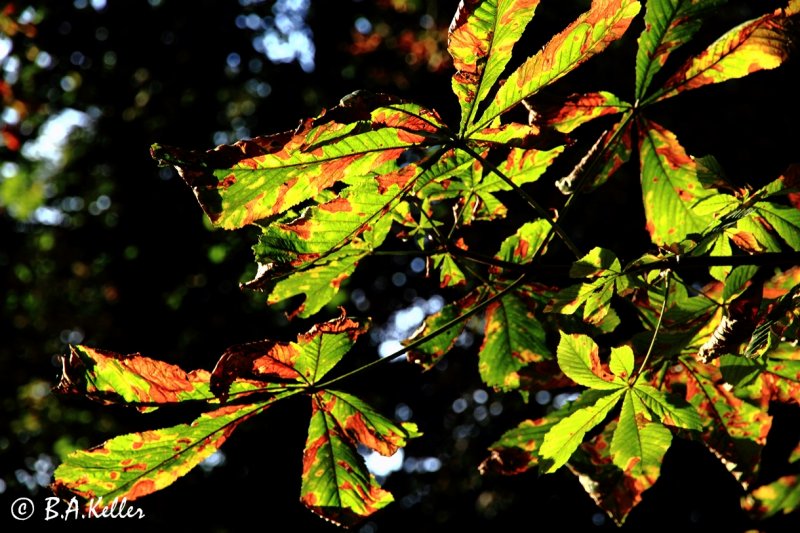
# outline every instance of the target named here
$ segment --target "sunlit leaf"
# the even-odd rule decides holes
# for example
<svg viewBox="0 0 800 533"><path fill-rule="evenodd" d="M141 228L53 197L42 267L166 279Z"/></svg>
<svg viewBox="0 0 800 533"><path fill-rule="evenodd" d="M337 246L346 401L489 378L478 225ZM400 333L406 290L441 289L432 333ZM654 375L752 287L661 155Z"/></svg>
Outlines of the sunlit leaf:
<svg viewBox="0 0 800 533"><path fill-rule="evenodd" d="M649 87L653 78L661 69L673 51L687 42L697 33L703 21L703 16L727 0L648 0L644 19L645 28L638 40L639 45L636 60L636 98L641 99Z"/></svg>
<svg viewBox="0 0 800 533"><path fill-rule="evenodd" d="M623 399L622 407L617 425L612 438L610 451L614 465L650 487L658 479L663 458L672 441L672 433L660 423L648 419L647 410L639 397L632 392L628 392Z"/></svg>
<svg viewBox="0 0 800 533"><path fill-rule="evenodd" d="M561 331L561 336L557 351L557 357L559 365L563 372L578 384L595 389L612 390L625 386L603 367L599 359L598 346L589 336L575 334L567 334Z"/></svg>
<svg viewBox="0 0 800 533"><path fill-rule="evenodd" d="M594 0L589 10L549 41L542 50L529 58L509 76L506 82L502 85L477 123L482 127L492 122L495 118L520 103L543 87L563 76L594 55L602 51L612 42L622 36L641 7L639 2L626 0Z"/></svg>
<svg viewBox="0 0 800 533"><path fill-rule="evenodd" d="M108 351L95 349L87 346L71 346L69 355L62 357L63 370L56 391L65 394L78 394L105 404L124 403L138 406L143 411L155 410L158 404L167 404L190 400L210 400L214 398L209 385L210 375L207 371L199 370L188 373L177 366L136 354L124 355Z"/></svg>
<svg viewBox="0 0 800 533"><path fill-rule="evenodd" d="M641 502L643 493L650 488L655 480L652 476L657 474L653 468L648 469L650 476L639 475L632 470L623 471L612 462L610 441L616 430L616 422L611 421L602 432L580 446L570 459L568 466L571 472L579 478L581 484L593 500L619 526L623 524L631 511ZM655 456L662 446L653 446Z"/></svg>
<svg viewBox="0 0 800 533"><path fill-rule="evenodd" d="M586 433L604 421L609 412L616 406L621 397L625 393L625 389L619 388L615 390L589 390L583 393L592 404L577 410L553 426L547 434L539 450L540 458L540 470L545 473L550 473L555 471L566 463L570 457L583 440Z"/></svg>
<svg viewBox="0 0 800 533"><path fill-rule="evenodd" d="M364 329L360 324L344 316L314 325L308 332L298 335L296 342L262 341L232 346L225 352L216 365L211 377L212 389L217 394L225 397L228 385L240 377L252 377L263 380L279 382L288 380L304 384L314 384L327 374L343 357L350 349Z"/></svg>
<svg viewBox="0 0 800 533"><path fill-rule="evenodd" d="M78 451L71 453L56 470L53 490L59 493L68 491L86 499L101 498L110 503L114 498L133 500L169 486L215 452L221 446L240 423L269 407L270 401L255 404L231 405L203 414L190 424L181 424L173 427L119 436L86 451Z"/></svg>
<svg viewBox="0 0 800 533"><path fill-rule="evenodd" d="M466 322L462 320L456 322L450 327L423 343L416 346L408 352L408 361L422 365L426 371L431 368L453 347L466 326ZM433 314L426 318L422 326L405 344L416 341L418 339L429 335L453 321L476 303L481 296L478 292L471 292L459 301L447 304L438 312Z"/></svg>
<svg viewBox="0 0 800 533"><path fill-rule="evenodd" d="M780 478L771 483L758 487L742 498L742 506L752 517L761 520L777 514L788 514L797 510L800 505L800 475L788 475Z"/></svg>
<svg viewBox="0 0 800 533"><path fill-rule="evenodd" d="M793 18L800 12L800 4L794 0L789 2L789 8L782 8L753 20L745 22L727 32L705 50L685 63L663 86L654 96L656 101L671 97L680 92L741 77L762 70L773 69L781 65L788 57L792 47Z"/></svg>
<svg viewBox="0 0 800 533"><path fill-rule="evenodd" d="M203 154L156 145L152 149L152 156L175 166L185 180L193 189L203 209L215 225L228 229L235 229L259 220L278 215L340 182L358 178L374 180L383 186L399 179L396 175L406 173L403 156L408 150L436 133L442 125L436 114L421 107L389 96L358 93L345 98L340 105L317 118L304 121L296 130L239 142L230 146L222 146Z"/></svg>
<svg viewBox="0 0 800 533"><path fill-rule="evenodd" d="M467 125L473 121L478 106L484 99L500 76L511 57L512 48L533 16L539 0L495 0L481 1L469 0L460 3L450 27L448 37L448 50L453 58L453 62L456 72L452 81L453 88L461 106L461 124L460 131L464 132Z"/></svg>
<svg viewBox="0 0 800 533"><path fill-rule="evenodd" d="M529 363L540 361L552 356L545 339L546 335L544 328L535 316L533 302L522 293L506 295L486 307L484 340L480 348L478 369L484 382L498 390L505 391L516 389L520 386L520 376L518 371Z"/></svg>
<svg viewBox="0 0 800 533"><path fill-rule="evenodd" d="M365 465L364 460L358 453L350 438L333 415L327 411L319 399L315 398L312 402L312 413L303 458L302 479L300 501L312 511L324 518L338 524L351 525L391 503L394 499L390 493L382 489Z"/></svg>
<svg viewBox="0 0 800 533"><path fill-rule="evenodd" d="M570 133L582 125L590 121L603 116L621 113L629 109L631 105L606 90L594 93L578 94L569 96L557 109L543 111L540 115L534 107L532 111L535 123L549 126L563 133Z"/></svg>
<svg viewBox="0 0 800 533"><path fill-rule="evenodd" d="M711 193L704 190L701 182L697 177L697 166L694 160L688 156L673 133L651 121L642 118L640 122L640 150L642 191L648 230L654 243L658 245L669 244L681 241L689 234L702 232L711 220L700 216L691 209L694 203Z"/></svg>
<svg viewBox="0 0 800 533"><path fill-rule="evenodd" d="M759 466L761 452L772 423L772 417L764 410L736 397L733 392L726 388L717 368L711 365L703 365L687 359L681 361L685 369L681 372L671 372L667 374L667 381L671 383L681 383L681 387L685 387L686 398L697 411L702 421L702 431L694 435L719 458L725 466L743 486L747 486L754 478Z"/></svg>

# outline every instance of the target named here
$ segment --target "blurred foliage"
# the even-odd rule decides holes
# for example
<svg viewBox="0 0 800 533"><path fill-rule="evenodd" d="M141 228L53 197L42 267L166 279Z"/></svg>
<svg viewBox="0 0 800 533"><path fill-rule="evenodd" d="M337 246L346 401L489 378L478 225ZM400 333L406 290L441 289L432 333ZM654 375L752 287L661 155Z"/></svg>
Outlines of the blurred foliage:
<svg viewBox="0 0 800 533"><path fill-rule="evenodd" d="M8 524L10 502L23 495L42 503L54 464L71 450L96 444L112 435L172 423L169 413L149 415L143 420L124 411L98 411L78 402L62 402L49 392L58 374L57 359L69 343L85 343L127 353L136 351L190 368L209 368L227 345L270 337L287 339L308 326L264 305L262 294L239 291L236 281L248 279L251 254L243 234L209 230L187 187L168 169L156 167L148 155L153 142L200 148L293 127L298 116L313 116L356 88L390 92L438 110L450 123L459 111L452 96L445 34L457 1L397 0L327 2L246 0L218 2L48 0L0 3L0 285L3 297L0 333L0 524ZM544 479L481 477L476 469L500 428L543 414L549 401L527 403L482 390L473 359L466 358L470 338L429 374L400 363L380 370L357 392L399 419L413 415L427 436L408 445L403 469L386 480L398 501L361 531L438 530L442 527L501 530L538 515L537 525L581 530L611 528L585 493L564 473ZM142 523L114 521L116 530L166 529L176 523L209 531L237 531L237 508L276 512L303 531L332 529L296 505L299 487L272 479L295 480L301 456L292 465L263 460L287 449L302 449L307 412L298 408L244 428L224 447L225 467L199 469L176 487L142 501L148 519ZM682 116L657 117L680 136L690 153L701 143L741 180L758 184L779 174L790 162L800 111L796 96L797 58L778 71L758 74L756 82L731 83L685 97L680 116L706 111L703 121L684 121ZM738 489L698 446L682 443L666 457L657 491L626 523L630 531L654 524L703 530L742 528L747 519L737 504ZM367 263L346 287L348 307L388 325L416 299L433 297L440 289L405 257ZM632 51L621 47L608 51L620 57L618 72L590 62L580 75L557 85L555 91L595 90L594 78L603 78L603 88L630 87ZM588 2L551 2L525 40L532 51L585 8ZM786 438L767 444L763 475L768 480L781 465L769 458L800 440L796 412L777 412L774 433ZM640 192L619 187L576 205L591 220L628 207ZM614 234L592 226L569 229L583 240L614 248L607 239L635 242L643 236L633 229ZM730 19L741 20L774 8L776 2L731 2ZM292 42L314 43L313 58L273 51ZM360 356L366 361L388 337L376 334ZM707 477L716 490L683 484L689 475ZM731 21L718 20L707 31L711 39ZM208 487L237 485L251 490L218 492ZM209 477L200 492L189 488L198 477ZM765 113L776 101L786 103L782 111ZM272 438L274 425L281 425L282 442ZM82 529L106 529L111 524L99 522Z"/></svg>

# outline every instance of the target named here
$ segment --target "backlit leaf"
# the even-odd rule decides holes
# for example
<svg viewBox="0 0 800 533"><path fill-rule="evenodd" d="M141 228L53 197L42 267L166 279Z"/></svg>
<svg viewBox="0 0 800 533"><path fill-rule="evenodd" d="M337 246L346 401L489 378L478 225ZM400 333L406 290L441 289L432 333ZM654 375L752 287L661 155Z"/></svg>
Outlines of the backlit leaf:
<svg viewBox="0 0 800 533"><path fill-rule="evenodd" d="M616 422L612 421L603 431L590 440L582 444L573 455L568 464L570 471L577 476L581 484L598 506L606 512L618 526L622 525L633 508L641 502L643 493L653 485L655 470L649 469L651 476L638 475L632 470L624 471L612 463L610 440L616 431ZM653 446L654 450L659 450L661 446Z"/></svg>
<svg viewBox="0 0 800 533"><path fill-rule="evenodd" d="M511 74L498 91L479 121L480 128L490 123L496 118L545 86L563 76L594 55L602 51L612 42L622 36L641 7L639 2L627 0L593 0L590 9L547 43L541 51L529 58Z"/></svg>
<svg viewBox="0 0 800 533"><path fill-rule="evenodd" d="M679 383L685 387L687 400L697 410L702 422L702 431L696 434L697 438L716 455L740 483L746 487L754 478L759 465L761 452L772 423L772 417L764 410L736 397L724 384L718 369L711 365L704 365L688 359L681 359L684 369L680 372L668 372L666 382Z"/></svg>
<svg viewBox="0 0 800 533"><path fill-rule="evenodd" d="M203 154L155 145L152 149L153 157L174 165L187 183L191 186L205 212L216 226L228 229L235 229L259 220L278 215L340 182L358 178L374 180L384 184L398 179L394 175L406 173L403 156L408 150L436 133L442 125L436 114L421 107L389 96L360 93L346 97L340 104L315 119L306 120L293 132L286 132L239 142L230 146L222 146Z"/></svg>
<svg viewBox="0 0 800 533"><path fill-rule="evenodd" d="M460 132L464 132L467 125L473 121L478 106L484 99L502 73L511 56L512 48L533 16L539 0L490 0L486 1L466 0L460 3L450 27L448 38L448 50L451 54L456 71L452 81L454 91L458 98L462 112Z"/></svg>
<svg viewBox="0 0 800 533"><path fill-rule="evenodd" d="M212 388L216 394L224 396L230 383L238 377L252 377L263 380L279 382L288 380L304 384L314 384L327 374L342 358L350 349L364 329L360 324L342 315L336 319L314 325L308 332L298 335L296 342L262 341L232 346L225 352L216 365L211 378Z"/></svg>
<svg viewBox="0 0 800 533"><path fill-rule="evenodd" d="M393 501L392 495L381 487L367 469L363 459L358 453L350 438L333 414L327 411L323 402L315 397L312 403L312 414L303 456L302 478L300 499L310 510L324 518L338 524L349 526L379 510Z"/></svg>
<svg viewBox="0 0 800 533"><path fill-rule="evenodd" d="M579 384L590 388L608 390L614 390L624 386L622 382L616 380L612 374L603 368L599 358L597 344L588 336L576 334L567 334L561 331L561 337L557 351L558 363L564 374Z"/></svg>
<svg viewBox="0 0 800 533"><path fill-rule="evenodd" d="M626 389L618 389L614 390L589 390L583 393L592 404L577 410L553 426L547 434L539 450L540 458L540 470L545 473L552 473L565 464L576 449L581 443L586 433L604 421L609 412L616 406Z"/></svg>
<svg viewBox="0 0 800 533"><path fill-rule="evenodd" d="M569 96L558 109L544 111L540 116L537 111L533 110L535 123L549 126L563 133L569 133L586 123L599 117L623 112L631 108L630 104L620 99L610 92L601 91L595 93L577 94Z"/></svg>
<svg viewBox="0 0 800 533"><path fill-rule="evenodd" d="M695 161L689 157L672 132L649 120L644 119L640 120L640 150L642 191L648 230L654 243L658 245L670 244L683 240L689 233L701 233L709 223L710 219L702 217L692 210L694 203L711 193L704 190L700 181L697 177L697 166Z"/></svg>
<svg viewBox="0 0 800 533"><path fill-rule="evenodd" d="M462 320L456 322L451 326L437 335L410 350L407 356L409 361L422 365L424 370L429 370L453 347L466 326L466 321ZM447 304L438 312L427 317L422 326L405 344L412 342L419 338L429 335L453 321L476 303L482 295L476 292L471 292L459 301Z"/></svg>
<svg viewBox="0 0 800 533"><path fill-rule="evenodd" d="M672 441L672 433L660 423L648 419L646 406L641 402L639 397L632 392L628 392L624 397L618 422L612 438L610 451L614 465L648 486L654 485L660 474L660 467L666 452Z"/></svg>
<svg viewBox="0 0 800 533"><path fill-rule="evenodd" d="M497 390L506 391L519 388L520 384L519 370L528 364L552 357L551 353L545 342L545 330L534 314L533 302L522 293L507 294L486 307L484 340L480 348L478 369L484 382Z"/></svg>
<svg viewBox="0 0 800 533"><path fill-rule="evenodd" d="M84 346L71 346L69 355L62 357L62 374L56 390L61 393L82 395L105 404L124 403L138 406L143 411L155 410L158 404L165 404L191 400L210 400L214 398L209 385L210 374L204 370L198 370L188 373L177 366L135 354L125 355Z"/></svg>
<svg viewBox="0 0 800 533"><path fill-rule="evenodd" d="M789 3L789 8L782 8L753 20L745 22L727 32L705 50L685 63L663 86L655 95L654 101L663 100L683 91L694 89L706 85L743 77L760 70L773 69L781 65L788 57L792 47L793 18L800 12L800 4L794 0Z"/></svg>
<svg viewBox="0 0 800 533"><path fill-rule="evenodd" d="M315 394L315 401L317 406L331 414L341 428L353 443L361 444L385 456L391 456L399 449L406 445L408 439L420 436L416 424L406 422L398 426L380 414L362 400L348 393L332 390L326 390Z"/></svg>
<svg viewBox="0 0 800 533"><path fill-rule="evenodd" d="M771 483L756 488L747 496L742 499L742 506L754 518L761 520L780 513L788 514L797 510L800 505L800 475L788 475L780 478Z"/></svg>
<svg viewBox="0 0 800 533"><path fill-rule="evenodd" d="M58 494L68 491L87 499L102 497L109 504L114 498L133 500L167 487L207 458L221 446L240 423L267 408L271 401L253 404L230 405L203 414L190 424L181 424L173 427L118 436L94 448L71 453L55 471L55 481L52 487Z"/></svg>
<svg viewBox="0 0 800 533"><path fill-rule="evenodd" d="M644 19L645 28L638 40L639 45L636 60L636 99L642 99L653 78L661 69L673 51L690 40L700 28L705 14L727 0L648 0Z"/></svg>
<svg viewBox="0 0 800 533"><path fill-rule="evenodd" d="M539 449L546 435L554 425L564 418L568 410L564 409L552 412L542 418L534 420L525 420L516 427L507 431L494 443L489 447L490 455L480 466L481 472L496 471L509 475L522 473L539 464Z"/></svg>

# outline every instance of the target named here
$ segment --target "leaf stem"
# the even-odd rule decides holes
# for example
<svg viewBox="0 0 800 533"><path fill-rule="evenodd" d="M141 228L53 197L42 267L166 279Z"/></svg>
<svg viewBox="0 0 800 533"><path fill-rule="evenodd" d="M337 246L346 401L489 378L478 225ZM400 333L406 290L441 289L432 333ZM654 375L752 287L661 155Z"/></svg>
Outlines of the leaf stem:
<svg viewBox="0 0 800 533"><path fill-rule="evenodd" d="M656 339L658 335L667 306L671 281L671 271L666 270L664 274L665 280L662 306L659 315L648 350L638 370L633 374L629 380L630 385L634 385L643 372L654 349Z"/></svg>
<svg viewBox="0 0 800 533"><path fill-rule="evenodd" d="M374 360L351 371L314 386L317 388L326 388L337 382L389 361L391 361L444 332L460 322L466 320L480 311L492 303L498 300L521 285L527 277L526 273L517 278L511 283L495 294L433 331L413 341L391 354L380 359Z"/></svg>
<svg viewBox="0 0 800 533"><path fill-rule="evenodd" d="M465 142L463 141L458 141L458 147L480 162L483 166L487 168L507 184L525 200L541 218L545 219L567 247L577 259L580 259L583 255L573 241L566 233L558 222L531 196L502 172L496 165L487 160Z"/></svg>

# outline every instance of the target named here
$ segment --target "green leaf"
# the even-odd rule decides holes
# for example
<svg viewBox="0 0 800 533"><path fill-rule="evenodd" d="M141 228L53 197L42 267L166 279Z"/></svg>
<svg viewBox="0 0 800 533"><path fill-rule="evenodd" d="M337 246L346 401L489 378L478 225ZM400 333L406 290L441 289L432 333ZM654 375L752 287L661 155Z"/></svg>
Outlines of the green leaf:
<svg viewBox="0 0 800 533"><path fill-rule="evenodd" d="M134 500L169 486L215 452L221 446L240 423L266 409L278 396L270 401L243 405L229 405L201 415L190 424L181 424L173 427L118 436L94 448L71 453L55 471L55 481L52 487L55 492L69 491L86 499L101 498L110 503L114 498Z"/></svg>
<svg viewBox="0 0 800 533"><path fill-rule="evenodd" d="M590 405L577 410L566 418L558 422L547 434L539 450L540 456L540 470L545 473L552 473L565 464L582 441L587 432L604 421L607 415L619 401L626 389L613 390L589 390L582 394L588 396L587 401L595 401Z"/></svg>
<svg viewBox="0 0 800 533"><path fill-rule="evenodd" d="M742 499L742 507L755 519L762 520L780 513L785 515L795 511L800 507L800 476L794 475L786 475L769 484L758 487L747 496Z"/></svg>
<svg viewBox="0 0 800 533"><path fill-rule="evenodd" d="M576 94L567 97L558 109L545 111L540 116L536 109L532 110L536 122L553 128L562 133L570 133L582 125L599 117L621 113L631 108L630 104L620 99L610 92L601 91L596 93Z"/></svg>
<svg viewBox="0 0 800 533"><path fill-rule="evenodd" d="M629 472L633 477L644 480L648 486L653 486L660 474L660 467L665 454L672 442L672 434L666 427L657 422L649 421L646 407L635 393L629 391L624 397L618 423L612 439L610 452L615 465L625 472Z"/></svg>
<svg viewBox="0 0 800 533"><path fill-rule="evenodd" d="M595 437L581 445L573 455L568 464L570 471L577 476L581 484L598 506L606 512L618 526L622 525L633 508L641 502L642 494L653 485L654 478L636 474L634 464L631 470L623 471L613 463L610 444L617 429L617 422L612 421Z"/></svg>
<svg viewBox="0 0 800 533"><path fill-rule="evenodd" d="M796 251L800 251L800 210L794 207L789 207L767 202L757 202L755 206L757 213L763 217L766 221L791 248Z"/></svg>
<svg viewBox="0 0 800 533"><path fill-rule="evenodd" d="M554 425L564 418L570 412L571 408L555 411L539 419L522 421L517 427L507 431L494 443L489 447L490 455L480 466L480 472L497 471L509 475L522 473L539 464L539 449L546 435Z"/></svg>
<svg viewBox="0 0 800 533"><path fill-rule="evenodd" d="M614 390L624 386L624 384L615 379L610 373L603 368L599 358L597 344L588 336L576 334L568 334L561 332L561 336L557 351L557 359L560 367L564 374L579 384L593 389Z"/></svg>
<svg viewBox="0 0 800 533"><path fill-rule="evenodd" d="M641 100L649 87L654 76L659 72L672 52L690 40L699 29L706 14L727 0L648 0L644 19L645 27L638 41L639 45L636 60L636 99Z"/></svg>
<svg viewBox="0 0 800 533"><path fill-rule="evenodd" d="M545 243L551 227L550 223L543 219L539 219L532 222L528 222L519 227L515 233L504 240L501 244L500 249L495 256L496 259L510 263L523 264L529 263L535 257L540 254Z"/></svg>
<svg viewBox="0 0 800 533"><path fill-rule="evenodd" d="M431 257L435 268L439 270L440 274L440 287L444 288L462 286L466 284L466 277L451 254L444 254L436 254Z"/></svg>
<svg viewBox="0 0 800 533"><path fill-rule="evenodd" d="M702 217L692 210L692 206L700 199L711 194L704 190L697 176L697 166L695 161L688 156L673 133L653 122L642 118L640 124L640 150L642 191L648 230L654 243L658 245L672 244L681 241L689 234L702 232L711 219Z"/></svg>
<svg viewBox="0 0 800 533"><path fill-rule="evenodd" d="M782 8L753 20L745 22L727 32L700 54L687 61L663 86L650 100L657 101L671 97L681 92L712 84L743 77L757 71L777 68L787 59L792 47L793 18L800 10L796 1L789 3L789 8Z"/></svg>
<svg viewBox="0 0 800 533"><path fill-rule="evenodd" d="M250 377L273 382L291 381L307 385L313 385L326 375L343 357L350 349L364 329L360 324L342 315L336 319L314 325L308 332L298 335L296 342L262 341L232 346L223 354L212 373L211 386L215 394L225 397L230 384L240 377Z"/></svg>
<svg viewBox="0 0 800 533"><path fill-rule="evenodd" d="M511 74L498 91L481 118L475 122L481 126L470 131L476 131L491 123L502 114L535 93L540 89L565 75L594 55L604 50L608 45L622 36L640 8L639 2L627 0L593 0L590 10L582 15L564 30L549 41L541 51L529 58Z"/></svg>
<svg viewBox="0 0 800 533"><path fill-rule="evenodd" d="M132 404L144 412L155 410L161 404L176 403L191 400L215 400L209 385L210 374L204 370L198 370L188 373L177 366L136 354L124 355L104 350L100 350L85 346L70 346L70 355L62 357L62 374L56 390L63 394L71 394L83 396L106 405L118 403Z"/></svg>
<svg viewBox="0 0 800 533"><path fill-rule="evenodd" d="M350 526L394 501L392 495L381 488L373 476L368 472L363 459L353 446L350 438L333 415L325 409L325 405L316 395L312 402L312 414L309 426L307 439L304 451L300 501L313 512L328 520L341 525Z"/></svg>
<svg viewBox="0 0 800 533"><path fill-rule="evenodd" d="M539 0L488 0L486 1L470 1L460 3L450 27L448 35L448 48L456 70L452 82L453 88L461 106L461 125L459 130L462 134L474 119L478 106L485 98L502 73L511 56L512 49L533 16Z"/></svg>
<svg viewBox="0 0 800 533"><path fill-rule="evenodd" d="M325 390L315 394L315 402L318 407L331 414L345 434L352 442L363 445L385 456L391 456L400 448L406 446L408 439L421 436L416 424L405 422L398 426L380 414L362 400L355 396L344 392L333 390Z"/></svg>
<svg viewBox="0 0 800 533"><path fill-rule="evenodd" d="M361 92L344 98L342 103L317 118L304 121L297 130L242 141L230 146L221 146L203 154L156 145L151 150L153 157L174 165L194 192L213 225L228 229L236 229L259 220L277 216L341 182L351 182L356 179L373 180L383 186L401 179L407 172L402 158L410 148L423 144L444 126L436 114L421 107L392 97Z"/></svg>
<svg viewBox="0 0 800 533"><path fill-rule="evenodd" d="M645 405L655 418L663 424L670 426L692 430L701 430L703 423L695 408L682 398L674 394L668 394L640 380L635 383L632 394Z"/></svg>
<svg viewBox="0 0 800 533"><path fill-rule="evenodd" d="M528 364L552 357L551 353L546 344L546 332L535 316L533 301L520 292L505 296L486 307L484 340L480 348L478 369L484 382L497 390L508 391L521 387L519 370Z"/></svg>
<svg viewBox="0 0 800 533"><path fill-rule="evenodd" d="M466 320L456 321L452 326L423 343L408 351L407 356L409 361L421 365L424 370L430 370L453 347L466 326ZM435 331L456 319L468 309L472 307L481 297L480 293L473 291L457 302L447 304L438 312L427 317L422 326L412 337L403 343L407 345L421 338L429 335Z"/></svg>
<svg viewBox="0 0 800 533"><path fill-rule="evenodd" d="M737 397L724 386L724 382L717 368L711 365L704 365L688 359L680 359L685 370L681 372L671 372L667 374L665 383L672 389L677 384L686 391L686 399L694 407L702 422L702 430L690 436L698 439L716 455L737 480L745 487L754 480L760 461L761 451L766 442L766 437L771 427L772 418L765 409L757 407Z"/></svg>
<svg viewBox="0 0 800 533"><path fill-rule="evenodd" d="M611 350L611 354L609 363L609 367L613 374L625 382L628 378L633 375L634 369L634 354L632 349L628 346L622 346L620 347L613 347Z"/></svg>

